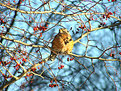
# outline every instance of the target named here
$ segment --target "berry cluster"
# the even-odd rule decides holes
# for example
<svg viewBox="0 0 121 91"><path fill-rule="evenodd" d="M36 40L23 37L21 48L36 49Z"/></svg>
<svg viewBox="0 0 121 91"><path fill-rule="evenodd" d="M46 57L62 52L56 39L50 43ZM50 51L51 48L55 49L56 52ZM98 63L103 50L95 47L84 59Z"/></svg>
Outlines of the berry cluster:
<svg viewBox="0 0 121 91"><path fill-rule="evenodd" d="M49 87L52 87L50 88L58 86L57 82L56 84L53 84L53 80L50 81L51 84L49 84Z"/></svg>
<svg viewBox="0 0 121 91"><path fill-rule="evenodd" d="M71 59L67 58L67 61L71 61L74 60L74 56L73 58L69 58Z"/></svg>
<svg viewBox="0 0 121 91"><path fill-rule="evenodd" d="M64 67L64 65L60 65L62 66L58 67L58 69L63 69Z"/></svg>

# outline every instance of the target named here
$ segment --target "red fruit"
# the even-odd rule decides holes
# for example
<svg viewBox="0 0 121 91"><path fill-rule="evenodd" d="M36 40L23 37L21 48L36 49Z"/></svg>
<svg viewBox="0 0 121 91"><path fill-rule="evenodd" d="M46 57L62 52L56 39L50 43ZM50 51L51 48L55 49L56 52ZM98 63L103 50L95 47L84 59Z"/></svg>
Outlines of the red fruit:
<svg viewBox="0 0 121 91"><path fill-rule="evenodd" d="M67 61L69 61L69 58L67 58Z"/></svg>
<svg viewBox="0 0 121 91"><path fill-rule="evenodd" d="M116 55L112 53L111 52L110 56L113 57Z"/></svg>
<svg viewBox="0 0 121 91"><path fill-rule="evenodd" d="M49 84L49 88L50 87L53 85Z"/></svg>
<svg viewBox="0 0 121 91"><path fill-rule="evenodd" d="M15 60L15 58L13 57L9 58L12 60Z"/></svg>
<svg viewBox="0 0 121 91"><path fill-rule="evenodd" d="M48 27L48 24L45 26Z"/></svg>
<svg viewBox="0 0 121 91"><path fill-rule="evenodd" d="M50 83L53 83L53 80L51 80Z"/></svg>
<svg viewBox="0 0 121 91"><path fill-rule="evenodd" d="M54 87L54 85L51 85L51 87Z"/></svg>
<svg viewBox="0 0 121 91"><path fill-rule="evenodd" d="M22 61L26 62L26 59L24 58L23 57Z"/></svg>
<svg viewBox="0 0 121 91"><path fill-rule="evenodd" d="M61 67L58 67L58 69L61 69Z"/></svg>
<svg viewBox="0 0 121 91"><path fill-rule="evenodd" d="M74 60L74 57L70 59L70 61Z"/></svg>
<svg viewBox="0 0 121 91"><path fill-rule="evenodd" d="M34 27L33 30L36 31L38 30L38 27Z"/></svg>
<svg viewBox="0 0 121 91"><path fill-rule="evenodd" d="M32 71L36 71L36 68L32 68Z"/></svg>
<svg viewBox="0 0 121 91"><path fill-rule="evenodd" d="M4 21L1 22L4 23Z"/></svg>
<svg viewBox="0 0 121 91"><path fill-rule="evenodd" d="M79 28L84 29L84 28L81 24L81 28L79 25Z"/></svg>
<svg viewBox="0 0 121 91"><path fill-rule="evenodd" d="M61 65L61 69L65 68L64 67L64 65Z"/></svg>
<svg viewBox="0 0 121 91"><path fill-rule="evenodd" d="M12 78L12 76L9 76L9 78Z"/></svg>
<svg viewBox="0 0 121 91"><path fill-rule="evenodd" d="M58 84L53 84L54 87L58 86L56 85Z"/></svg>
<svg viewBox="0 0 121 91"><path fill-rule="evenodd" d="M19 70L19 66L18 68L15 69L18 70Z"/></svg>
<svg viewBox="0 0 121 91"><path fill-rule="evenodd" d="M113 15L113 13L111 12L107 13L110 15Z"/></svg>
<svg viewBox="0 0 121 91"><path fill-rule="evenodd" d="M49 83L49 87L54 87L54 85L50 84Z"/></svg>
<svg viewBox="0 0 121 91"><path fill-rule="evenodd" d="M86 25L84 25L84 28L86 28Z"/></svg>
<svg viewBox="0 0 121 91"><path fill-rule="evenodd" d="M115 0L112 0L113 3Z"/></svg>
<svg viewBox="0 0 121 91"><path fill-rule="evenodd" d="M42 37L42 33L40 33L40 37Z"/></svg>
<svg viewBox="0 0 121 91"><path fill-rule="evenodd" d="M107 16L106 14L106 19L109 18L110 18L110 14L108 14Z"/></svg>

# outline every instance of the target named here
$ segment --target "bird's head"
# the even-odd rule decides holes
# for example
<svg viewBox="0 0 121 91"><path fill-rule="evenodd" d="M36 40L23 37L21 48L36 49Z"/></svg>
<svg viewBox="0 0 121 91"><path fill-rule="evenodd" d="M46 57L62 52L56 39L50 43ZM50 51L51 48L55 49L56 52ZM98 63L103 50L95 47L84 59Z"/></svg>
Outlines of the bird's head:
<svg viewBox="0 0 121 91"><path fill-rule="evenodd" d="M59 31L59 33L69 33L66 28L60 28Z"/></svg>

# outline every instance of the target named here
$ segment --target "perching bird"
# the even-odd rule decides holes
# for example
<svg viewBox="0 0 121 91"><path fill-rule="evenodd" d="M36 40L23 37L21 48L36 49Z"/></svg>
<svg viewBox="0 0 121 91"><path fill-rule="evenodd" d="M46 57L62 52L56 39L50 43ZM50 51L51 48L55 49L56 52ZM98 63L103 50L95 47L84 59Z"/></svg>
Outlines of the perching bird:
<svg viewBox="0 0 121 91"><path fill-rule="evenodd" d="M59 33L57 34L52 42L52 48L50 58L53 62L55 58L55 57L60 54L62 55L66 55L72 52L73 47L74 43L71 36L67 30L68 29L62 28L60 30L59 28Z"/></svg>

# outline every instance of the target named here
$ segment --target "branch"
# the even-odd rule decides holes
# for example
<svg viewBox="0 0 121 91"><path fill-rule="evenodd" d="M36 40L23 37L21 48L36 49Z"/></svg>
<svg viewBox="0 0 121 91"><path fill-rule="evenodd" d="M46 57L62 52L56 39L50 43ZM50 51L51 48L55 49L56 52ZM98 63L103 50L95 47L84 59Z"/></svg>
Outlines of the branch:
<svg viewBox="0 0 121 91"><path fill-rule="evenodd" d="M43 14L50 13L62 15L67 16L75 16L82 15L86 15L99 14L106 14L104 13L87 13L73 14L66 14L61 12L51 11L43 11L39 12L35 11L26 11L14 8L9 6L10 5L4 4L0 2L0 5L10 9L14 11L15 11L26 14Z"/></svg>
<svg viewBox="0 0 121 91"><path fill-rule="evenodd" d="M84 37L91 33L93 31L94 31L102 29L113 27L117 26L121 24L121 22L111 25L103 27L93 29L82 35L81 37L74 41L74 44L78 42Z"/></svg>
<svg viewBox="0 0 121 91"><path fill-rule="evenodd" d="M121 61L120 59L107 59L98 57L94 57L86 56L78 55L70 53L69 55L71 55L77 57L82 57L92 59L98 59L104 61Z"/></svg>
<svg viewBox="0 0 121 91"><path fill-rule="evenodd" d="M8 37L1 35L0 36L1 38L11 41L21 44L27 46L29 46L37 48L37 47L40 48L40 47L43 48L45 46L38 45L28 44L18 40L8 38Z"/></svg>
<svg viewBox="0 0 121 91"><path fill-rule="evenodd" d="M35 64L29 68L27 69L28 70L22 73L20 74L22 75L17 76L19 77L13 78L5 84L4 85L0 87L0 90L2 90L11 84L20 79L24 76L27 76L25 75L29 72L33 73L31 71L32 68L36 68L37 66L41 64L42 63L39 63ZM43 78L42 74L38 76L42 77L44 80L44 76ZM36 75L38 75L37 73ZM16 80L16 78L17 78L17 79Z"/></svg>

